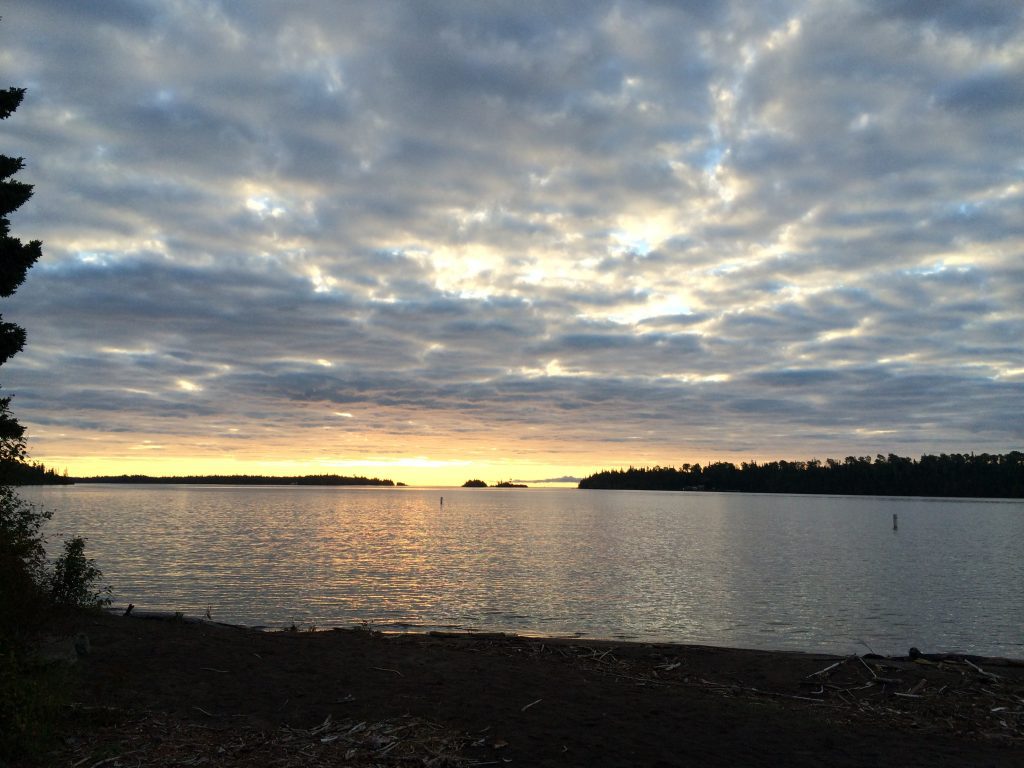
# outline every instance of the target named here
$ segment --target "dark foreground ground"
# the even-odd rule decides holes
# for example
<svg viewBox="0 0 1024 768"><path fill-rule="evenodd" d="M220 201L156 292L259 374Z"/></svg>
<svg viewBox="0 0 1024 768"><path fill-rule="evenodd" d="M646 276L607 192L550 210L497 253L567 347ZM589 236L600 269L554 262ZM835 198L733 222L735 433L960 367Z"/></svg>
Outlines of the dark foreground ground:
<svg viewBox="0 0 1024 768"><path fill-rule="evenodd" d="M58 752L46 756L45 765L91 768L129 766L314 766L345 765L644 766L1024 766L1024 665L978 658L889 659L764 652L688 646L537 640L511 636L383 635L364 630L264 633L206 622L86 614L64 623L57 634L87 633L90 651L75 663L78 685L68 731Z"/></svg>

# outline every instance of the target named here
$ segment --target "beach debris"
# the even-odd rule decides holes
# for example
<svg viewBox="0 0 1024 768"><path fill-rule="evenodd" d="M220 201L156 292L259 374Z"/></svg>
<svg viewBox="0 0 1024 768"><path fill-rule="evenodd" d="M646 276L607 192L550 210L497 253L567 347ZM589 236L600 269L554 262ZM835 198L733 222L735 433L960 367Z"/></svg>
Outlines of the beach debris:
<svg viewBox="0 0 1024 768"><path fill-rule="evenodd" d="M939 730L961 737L1002 740L1024 745L1024 674L1022 661L951 654L923 653L917 649L906 657L887 657L876 653L862 640L869 653L829 659L807 656L807 673L788 681L772 676L753 685L732 674L709 675L707 662L701 662L702 676L689 673L685 648L666 656L655 650L645 656L622 649L550 641L512 648L499 641L492 648L508 653L523 652L554 657L633 684L664 687L696 687L716 695L776 701L781 706L829 709L829 719L888 727ZM728 649L714 652L729 655Z"/></svg>
<svg viewBox="0 0 1024 768"><path fill-rule="evenodd" d="M89 768L99 768L104 765L112 763L121 759L125 755L118 755L116 756L110 757L102 759L97 762L93 763Z"/></svg>
<svg viewBox="0 0 1024 768"><path fill-rule="evenodd" d="M426 720L409 716L373 722L335 719L329 714L321 723L307 729L284 726L270 731L250 726L235 727L227 730L205 726L168 716L149 713L141 717L131 717L111 728L110 735L120 747L118 756L97 760L104 749L95 731L88 740L76 746L67 764L75 768L99 768L106 765L191 766L206 765L247 767L272 765L289 768L343 764L352 768L384 767L417 765L432 768L464 768L475 764L461 754L470 741L465 735ZM131 762L117 762L130 754Z"/></svg>
<svg viewBox="0 0 1024 768"><path fill-rule="evenodd" d="M1024 663L1014 660L918 652L916 658L863 655L833 656L792 654L757 657L757 652L665 645L583 643L576 640L536 642L508 635L452 640L478 653L521 660L527 657L538 663L568 665L580 670L583 680L601 676L622 681L622 685L681 689L679 694L737 698L766 709L814 713L831 723L896 732L929 732L968 740L1001 742L1016 750L1024 746ZM96 726L65 745L56 764L85 768L115 752L132 757L110 766L214 765L235 768L262 766L297 768L342 764L359 768L374 766L477 766L522 760L517 748L495 746L511 736L502 722L466 733L410 716L378 721L341 716L355 708L332 706L333 712L317 711L305 728L257 726L245 716L224 711L212 699L200 699L191 716L101 710L75 705ZM521 706L521 713L546 702L526 720L541 722L560 694L541 687L526 695L544 696ZM379 666L378 671L401 674L399 670ZM516 699L511 699L509 714L514 716Z"/></svg>
<svg viewBox="0 0 1024 768"><path fill-rule="evenodd" d="M836 662L822 669L807 675L807 678L818 677L825 675L836 668L845 663L846 659Z"/></svg>
<svg viewBox="0 0 1024 768"><path fill-rule="evenodd" d="M971 667L983 677L992 680L997 680L1001 678L997 675L987 672L977 665L965 657L964 659L964 663Z"/></svg>
<svg viewBox="0 0 1024 768"><path fill-rule="evenodd" d="M544 700L541 698L527 704L521 708L521 712L524 712L532 707L537 704Z"/></svg>

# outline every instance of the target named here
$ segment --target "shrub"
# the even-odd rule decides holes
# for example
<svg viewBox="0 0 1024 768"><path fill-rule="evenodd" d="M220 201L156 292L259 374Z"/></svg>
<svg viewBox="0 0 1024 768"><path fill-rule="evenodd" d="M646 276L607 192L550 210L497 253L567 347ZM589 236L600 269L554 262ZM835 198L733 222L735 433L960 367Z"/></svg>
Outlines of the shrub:
<svg viewBox="0 0 1024 768"><path fill-rule="evenodd" d="M41 527L51 514L22 500L11 486L0 485L0 646L5 638L11 639L31 628L43 601L41 587L45 580L46 568L45 552Z"/></svg>
<svg viewBox="0 0 1024 768"><path fill-rule="evenodd" d="M85 540L79 536L65 541L63 554L56 559L51 579L51 598L56 605L83 607L100 607L111 604L110 587L97 588L97 583L103 574L93 560L86 558L84 552Z"/></svg>

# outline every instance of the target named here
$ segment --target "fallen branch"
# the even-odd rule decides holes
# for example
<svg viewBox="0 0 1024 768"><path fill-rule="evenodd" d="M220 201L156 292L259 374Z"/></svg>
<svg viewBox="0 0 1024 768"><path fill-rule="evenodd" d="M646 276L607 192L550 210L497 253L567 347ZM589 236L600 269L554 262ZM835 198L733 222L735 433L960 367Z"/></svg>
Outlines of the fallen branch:
<svg viewBox="0 0 1024 768"><path fill-rule="evenodd" d="M966 658L964 658L963 661L983 676L992 680L997 680L1001 679L998 675L986 671Z"/></svg>
<svg viewBox="0 0 1024 768"><path fill-rule="evenodd" d="M814 672L806 676L806 678L810 678L819 676L824 674L836 668L845 663L846 659L842 660L834 663L816 672Z"/></svg>

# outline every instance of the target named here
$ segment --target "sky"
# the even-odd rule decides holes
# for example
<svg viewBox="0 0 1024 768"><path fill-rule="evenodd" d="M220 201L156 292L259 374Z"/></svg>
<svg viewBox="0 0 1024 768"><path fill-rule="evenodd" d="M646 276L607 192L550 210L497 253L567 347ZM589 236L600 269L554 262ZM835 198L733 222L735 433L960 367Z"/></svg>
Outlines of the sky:
<svg viewBox="0 0 1024 768"><path fill-rule="evenodd" d="M23 107L0 125L0 152L27 159L19 179L36 185L35 197L11 218L15 236L44 241L44 255L2 313L28 330L28 346L0 370L0 382L28 432L31 457L74 474L364 474L418 484L457 484L472 477L536 482L631 465L1013 450L1024 436L1024 8L1018 0L840 0L545 2L177 0L36 0L5 5L0 30L2 84L29 88Z"/></svg>

